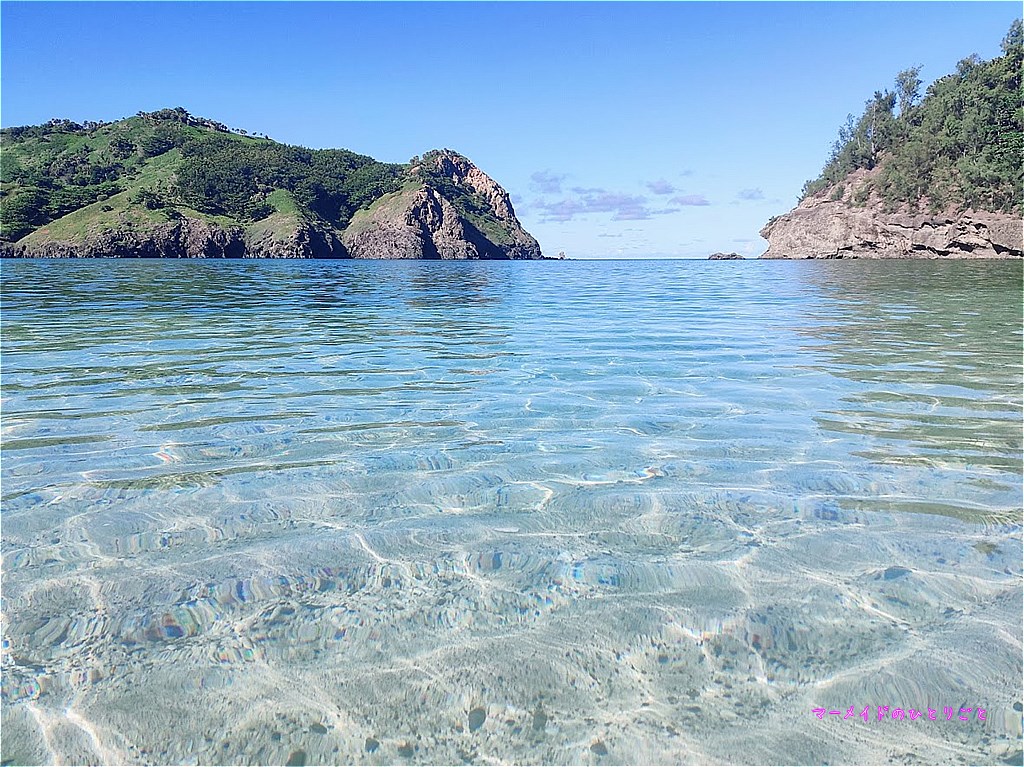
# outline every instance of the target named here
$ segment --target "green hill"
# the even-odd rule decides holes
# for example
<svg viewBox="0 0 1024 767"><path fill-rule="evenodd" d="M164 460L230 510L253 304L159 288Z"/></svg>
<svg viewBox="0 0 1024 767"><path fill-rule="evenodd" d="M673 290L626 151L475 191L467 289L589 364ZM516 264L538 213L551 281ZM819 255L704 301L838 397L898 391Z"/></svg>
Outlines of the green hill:
<svg viewBox="0 0 1024 767"><path fill-rule="evenodd" d="M359 257L343 244L346 230L357 211L369 209L383 197L407 188L438 188L450 205L449 218L489 234L458 258L540 258L536 241L523 231L510 206L496 205L488 182L508 200L504 190L456 152L436 151L410 164L384 163L344 149L311 150L232 130L220 123L191 115L179 106L108 123L53 120L43 125L7 128L0 131L0 244L4 255L37 256L204 256ZM378 221L380 228L411 226L416 232L402 250L374 249L374 257L447 257L448 250L434 246L432 222L416 220L415 211L401 210L394 221ZM454 157L471 173L440 174L441 159Z"/></svg>

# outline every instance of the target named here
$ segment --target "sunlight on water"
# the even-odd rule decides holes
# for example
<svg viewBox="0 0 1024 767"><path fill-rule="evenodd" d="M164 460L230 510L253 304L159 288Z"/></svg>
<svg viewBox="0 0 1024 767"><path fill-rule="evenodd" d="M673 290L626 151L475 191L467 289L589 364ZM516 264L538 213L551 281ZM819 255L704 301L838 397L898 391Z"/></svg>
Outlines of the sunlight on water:
<svg viewBox="0 0 1024 767"><path fill-rule="evenodd" d="M1021 263L850 262L444 263L402 262L4 262L2 284L3 764L7 763L923 763L1019 761L1021 732L1022 492ZM937 721L846 718L826 712L871 706L940 710ZM942 707L985 708L986 721L946 719Z"/></svg>

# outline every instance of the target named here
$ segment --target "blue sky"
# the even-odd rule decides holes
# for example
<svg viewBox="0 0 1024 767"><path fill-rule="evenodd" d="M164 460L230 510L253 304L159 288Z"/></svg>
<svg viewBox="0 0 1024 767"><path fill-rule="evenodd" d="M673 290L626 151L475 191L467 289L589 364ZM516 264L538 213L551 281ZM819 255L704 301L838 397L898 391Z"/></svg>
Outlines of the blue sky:
<svg viewBox="0 0 1024 767"><path fill-rule="evenodd" d="M890 87L898 70L919 63L926 83L954 70L957 61L973 53L991 59L1021 6L1018 2L970 3L128 3L28 3L2 2L0 121L4 126L40 123L52 117L108 120L173 105L289 143L315 147L342 147L399 163L433 147L450 147L463 152L510 191L521 219L550 256L564 250L570 257L702 257L719 250L758 255L766 246L757 233L769 217L793 207L803 182L819 173L840 124L877 89Z"/></svg>

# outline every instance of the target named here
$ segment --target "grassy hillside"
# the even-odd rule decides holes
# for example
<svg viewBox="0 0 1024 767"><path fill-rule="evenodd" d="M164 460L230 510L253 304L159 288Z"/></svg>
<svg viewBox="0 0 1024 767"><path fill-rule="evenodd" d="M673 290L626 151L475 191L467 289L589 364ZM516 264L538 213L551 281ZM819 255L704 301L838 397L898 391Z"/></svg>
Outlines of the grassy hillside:
<svg viewBox="0 0 1024 767"><path fill-rule="evenodd" d="M899 73L893 91L875 92L859 119L850 115L820 176L804 185L802 199L829 189L833 200L843 199L848 176L858 170L873 171L870 184L859 186L851 197L854 204L862 204L877 195L891 211L900 207L1024 213L1022 194L1024 183L1024 94L1021 77L1024 52L1021 20L1016 20L1002 43L1003 55L987 62L974 55L959 62L956 72L934 82L920 100L919 66Z"/></svg>
<svg viewBox="0 0 1024 767"><path fill-rule="evenodd" d="M183 216L246 226L265 221L267 229L285 221L312 220L342 230L357 210L401 186L407 168L343 150L312 150L278 143L264 137L246 135L178 108L146 113L111 123L78 123L57 119L40 126L17 127L0 130L0 241L13 242L33 233L55 239L72 239L130 222L141 225L164 222Z"/></svg>

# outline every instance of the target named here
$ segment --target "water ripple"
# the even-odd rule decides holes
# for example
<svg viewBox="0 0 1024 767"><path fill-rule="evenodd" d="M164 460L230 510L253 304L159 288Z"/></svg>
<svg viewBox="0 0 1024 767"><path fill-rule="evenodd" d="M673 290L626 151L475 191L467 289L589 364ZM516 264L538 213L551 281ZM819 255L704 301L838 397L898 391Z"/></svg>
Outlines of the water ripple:
<svg viewBox="0 0 1024 767"><path fill-rule="evenodd" d="M286 263L4 262L2 281L3 652L2 699L4 763L774 763L998 762L1019 754L1022 627L1021 263ZM810 709L855 705L987 707L986 727L875 729L816 719Z"/></svg>

